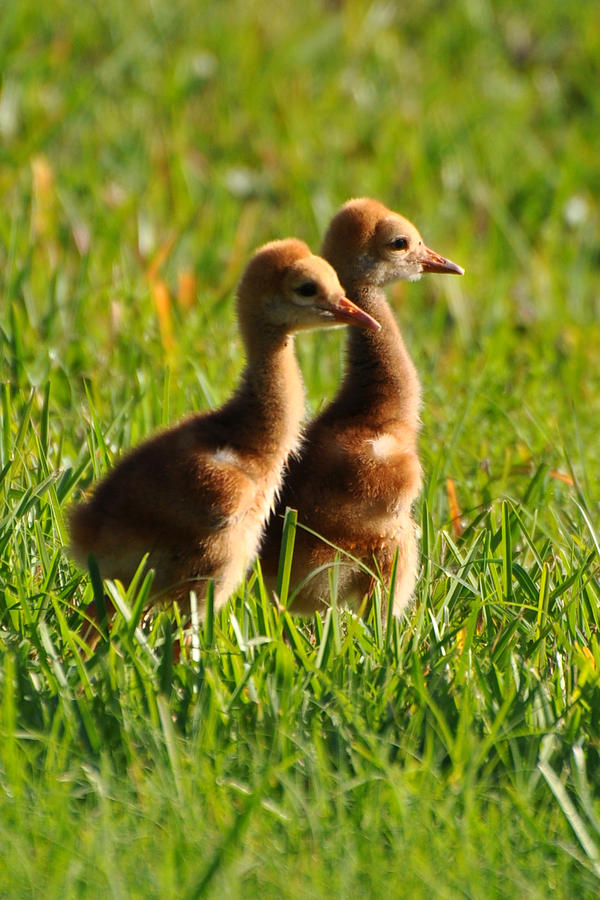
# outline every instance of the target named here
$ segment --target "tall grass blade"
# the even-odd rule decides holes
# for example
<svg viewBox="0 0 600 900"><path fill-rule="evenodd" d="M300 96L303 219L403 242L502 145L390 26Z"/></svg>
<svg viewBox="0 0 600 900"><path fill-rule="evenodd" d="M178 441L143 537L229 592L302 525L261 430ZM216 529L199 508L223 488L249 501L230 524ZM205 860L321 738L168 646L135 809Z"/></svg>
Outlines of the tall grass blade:
<svg viewBox="0 0 600 900"><path fill-rule="evenodd" d="M110 633L109 622L105 598L104 587L100 573L99 568L93 555L91 553L88 558L88 568L93 591L94 602L97 610L97 617L98 625L102 638L105 642L110 643Z"/></svg>
<svg viewBox="0 0 600 900"><path fill-rule="evenodd" d="M214 645L215 623L214 594L214 581L209 580L207 587L205 602L204 629L204 645L205 649L211 649Z"/></svg>
<svg viewBox="0 0 600 900"><path fill-rule="evenodd" d="M512 582L513 578L512 567L512 548L511 525L511 514L509 505L507 501L503 501L502 508L501 542L502 554L503 580L504 595L507 603L511 603L513 598L513 593Z"/></svg>
<svg viewBox="0 0 600 900"><path fill-rule="evenodd" d="M597 876L600 877L600 851L587 829L583 820L577 811L566 790L562 783L546 760L539 760L538 767L564 814Z"/></svg>
<svg viewBox="0 0 600 900"><path fill-rule="evenodd" d="M276 588L278 600L284 608L288 606L289 589L297 522L297 510L288 507L285 511L283 526Z"/></svg>

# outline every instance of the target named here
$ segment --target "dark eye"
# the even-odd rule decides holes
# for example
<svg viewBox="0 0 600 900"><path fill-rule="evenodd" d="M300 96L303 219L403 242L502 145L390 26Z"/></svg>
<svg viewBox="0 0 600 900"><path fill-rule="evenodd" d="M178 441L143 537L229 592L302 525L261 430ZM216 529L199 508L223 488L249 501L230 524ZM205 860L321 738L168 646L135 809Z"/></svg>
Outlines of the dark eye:
<svg viewBox="0 0 600 900"><path fill-rule="evenodd" d="M297 294L304 297L314 297L317 293L317 286L315 282L310 281L304 283L300 285L294 289Z"/></svg>
<svg viewBox="0 0 600 900"><path fill-rule="evenodd" d="M395 250L405 250L408 246L408 239L404 237L395 237L391 242L391 247Z"/></svg>

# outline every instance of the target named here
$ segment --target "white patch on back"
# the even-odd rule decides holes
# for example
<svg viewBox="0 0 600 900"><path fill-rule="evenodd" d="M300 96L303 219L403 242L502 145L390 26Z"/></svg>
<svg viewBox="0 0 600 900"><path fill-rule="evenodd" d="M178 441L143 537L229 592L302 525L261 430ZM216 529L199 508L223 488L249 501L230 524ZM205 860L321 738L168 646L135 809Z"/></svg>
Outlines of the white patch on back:
<svg viewBox="0 0 600 900"><path fill-rule="evenodd" d="M235 452L230 448L225 446L225 447L220 448L215 452L213 457L216 462L221 463L225 463L239 466L240 462Z"/></svg>
<svg viewBox="0 0 600 900"><path fill-rule="evenodd" d="M386 458L398 452L399 447L399 443L396 437L389 433L384 432L375 438L368 441L372 447L372 452L374 457L380 459Z"/></svg>

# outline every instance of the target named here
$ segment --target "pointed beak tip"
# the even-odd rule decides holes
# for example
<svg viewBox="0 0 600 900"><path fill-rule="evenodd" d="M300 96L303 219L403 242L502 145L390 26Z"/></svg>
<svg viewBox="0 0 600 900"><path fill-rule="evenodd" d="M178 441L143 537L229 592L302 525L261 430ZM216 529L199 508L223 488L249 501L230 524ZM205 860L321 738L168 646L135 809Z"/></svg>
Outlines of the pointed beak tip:
<svg viewBox="0 0 600 900"><path fill-rule="evenodd" d="M365 329L377 332L381 329L381 325L370 315L346 297L342 297L338 303L337 312L337 316L339 321Z"/></svg>
<svg viewBox="0 0 600 900"><path fill-rule="evenodd" d="M352 323L358 327L375 332L381 331L381 326L379 322L367 313L360 309L360 313L356 314Z"/></svg>
<svg viewBox="0 0 600 900"><path fill-rule="evenodd" d="M430 273L451 274L464 275L465 271L462 267L432 250L426 246L421 262L423 273Z"/></svg>

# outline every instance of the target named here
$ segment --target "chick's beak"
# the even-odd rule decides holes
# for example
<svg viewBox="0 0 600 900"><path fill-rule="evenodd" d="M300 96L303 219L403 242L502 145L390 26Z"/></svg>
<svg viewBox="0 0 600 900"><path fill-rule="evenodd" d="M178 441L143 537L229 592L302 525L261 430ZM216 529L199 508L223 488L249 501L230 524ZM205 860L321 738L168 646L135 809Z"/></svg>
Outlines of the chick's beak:
<svg viewBox="0 0 600 900"><path fill-rule="evenodd" d="M464 275L464 269L458 265L438 254L430 248L423 246L418 256L423 272L454 274Z"/></svg>
<svg viewBox="0 0 600 900"><path fill-rule="evenodd" d="M382 328L379 323L367 313L347 298L343 296L331 307L331 311L335 319L340 322L354 325L369 330L378 331Z"/></svg>

